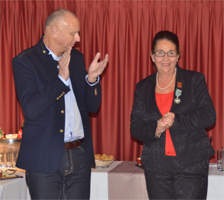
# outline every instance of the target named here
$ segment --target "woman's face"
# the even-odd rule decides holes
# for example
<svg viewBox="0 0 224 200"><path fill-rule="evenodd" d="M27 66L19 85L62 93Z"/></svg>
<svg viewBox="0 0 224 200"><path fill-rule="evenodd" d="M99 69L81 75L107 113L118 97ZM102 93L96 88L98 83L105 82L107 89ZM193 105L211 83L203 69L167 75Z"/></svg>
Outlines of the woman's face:
<svg viewBox="0 0 224 200"><path fill-rule="evenodd" d="M166 53L165 56L161 57L156 56L154 52L154 54L151 54L152 61L155 63L157 70L160 73L167 73L171 72L172 73L175 69L176 64L178 60L179 56L178 54L175 55L176 49L176 48L175 44L165 39L158 41L155 47L155 52L159 51L158 54L163 51ZM169 56L168 57L167 52L169 52ZM175 56L174 56L172 54L173 51ZM170 57L171 56L172 56L174 57Z"/></svg>

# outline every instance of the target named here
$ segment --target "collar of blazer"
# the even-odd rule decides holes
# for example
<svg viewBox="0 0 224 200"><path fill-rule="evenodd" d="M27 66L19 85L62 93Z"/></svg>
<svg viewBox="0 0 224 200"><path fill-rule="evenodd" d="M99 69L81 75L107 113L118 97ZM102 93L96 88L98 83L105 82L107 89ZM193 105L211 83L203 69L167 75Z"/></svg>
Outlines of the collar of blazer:
<svg viewBox="0 0 224 200"><path fill-rule="evenodd" d="M51 77L53 78L58 75L58 71L56 62L55 61L51 55L49 55L49 51L46 47L43 42L43 39L41 38L38 43L34 46L35 51L40 59L41 61L42 59L43 64L41 69L44 70L45 73L49 75L49 77ZM39 67L41 67L40 65Z"/></svg>

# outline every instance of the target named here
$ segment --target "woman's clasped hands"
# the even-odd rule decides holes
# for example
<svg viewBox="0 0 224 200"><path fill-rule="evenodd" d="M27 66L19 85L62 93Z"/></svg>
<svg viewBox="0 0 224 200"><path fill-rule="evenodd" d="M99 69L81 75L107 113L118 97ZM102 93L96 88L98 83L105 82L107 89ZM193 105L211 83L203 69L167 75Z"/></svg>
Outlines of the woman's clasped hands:
<svg viewBox="0 0 224 200"><path fill-rule="evenodd" d="M172 127L172 126L174 122L175 114L171 112L167 112L162 118L157 121L157 126L155 134L156 139L157 138L159 138L164 131Z"/></svg>

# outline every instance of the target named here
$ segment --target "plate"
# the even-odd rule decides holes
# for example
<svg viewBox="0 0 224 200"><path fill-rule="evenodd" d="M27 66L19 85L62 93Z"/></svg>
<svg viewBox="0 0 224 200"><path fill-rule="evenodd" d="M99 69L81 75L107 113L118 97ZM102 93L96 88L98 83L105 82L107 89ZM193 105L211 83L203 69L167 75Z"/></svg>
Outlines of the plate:
<svg viewBox="0 0 224 200"><path fill-rule="evenodd" d="M3 180L17 178L23 178L23 176L21 176L14 174L8 174L5 172L3 172L2 175L2 177L0 177L0 180Z"/></svg>
<svg viewBox="0 0 224 200"><path fill-rule="evenodd" d="M110 165L107 165L103 166L95 166L95 168L100 169L104 168L108 168L109 166Z"/></svg>

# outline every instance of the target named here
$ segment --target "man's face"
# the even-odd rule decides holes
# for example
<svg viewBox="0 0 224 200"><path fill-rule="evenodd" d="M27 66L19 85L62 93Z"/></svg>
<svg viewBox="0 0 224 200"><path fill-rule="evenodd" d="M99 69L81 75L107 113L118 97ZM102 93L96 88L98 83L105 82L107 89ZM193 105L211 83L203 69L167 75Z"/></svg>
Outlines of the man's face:
<svg viewBox="0 0 224 200"><path fill-rule="evenodd" d="M75 43L80 41L79 30L80 32L80 24L78 19L72 15L70 14L66 14L66 16L62 19L59 22L56 27L56 33L55 42L57 43L58 49L59 52L62 53L69 49L69 47L73 47L75 44Z"/></svg>

